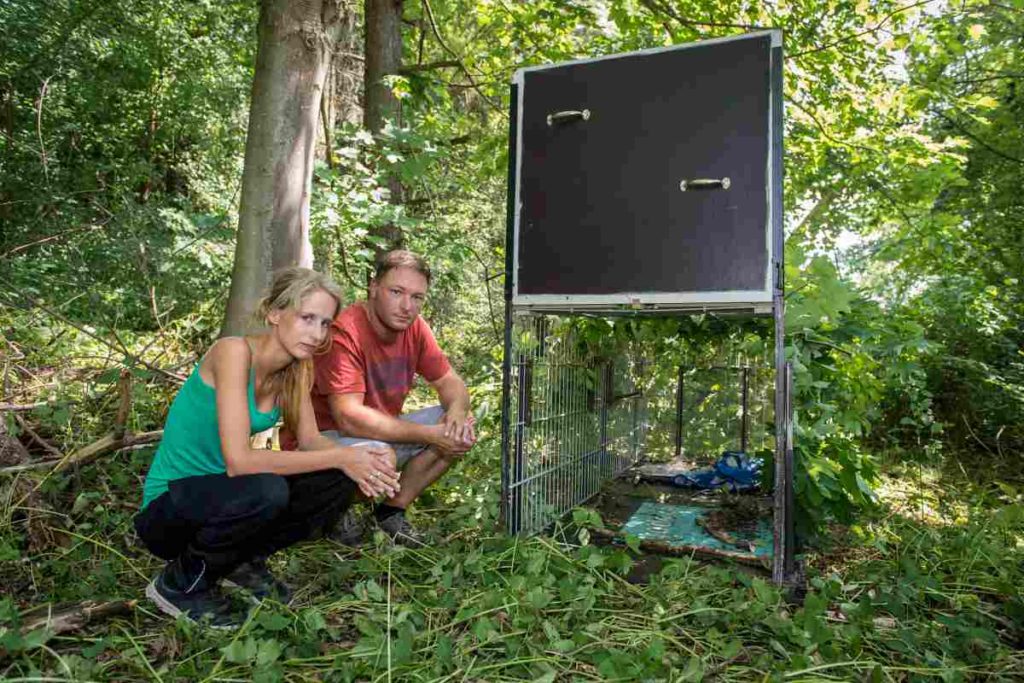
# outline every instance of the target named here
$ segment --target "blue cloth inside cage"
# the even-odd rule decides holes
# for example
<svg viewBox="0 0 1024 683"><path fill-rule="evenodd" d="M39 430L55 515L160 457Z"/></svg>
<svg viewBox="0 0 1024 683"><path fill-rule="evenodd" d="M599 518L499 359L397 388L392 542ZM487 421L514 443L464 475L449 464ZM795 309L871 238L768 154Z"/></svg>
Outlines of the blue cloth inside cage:
<svg viewBox="0 0 1024 683"><path fill-rule="evenodd" d="M675 486L704 489L726 487L732 492L748 491L758 487L763 463L761 458L752 457L741 451L725 451L711 469L692 472L679 472L671 477L671 481Z"/></svg>

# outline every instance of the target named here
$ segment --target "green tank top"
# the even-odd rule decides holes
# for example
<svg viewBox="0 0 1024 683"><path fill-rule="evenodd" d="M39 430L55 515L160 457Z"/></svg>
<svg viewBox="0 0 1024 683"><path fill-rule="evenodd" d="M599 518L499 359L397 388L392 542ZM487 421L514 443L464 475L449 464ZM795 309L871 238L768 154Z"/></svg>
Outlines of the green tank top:
<svg viewBox="0 0 1024 683"><path fill-rule="evenodd" d="M172 403L166 422L163 436L144 483L142 509L166 491L170 481L191 476L226 473L226 468L221 447L216 408L216 390L201 379L198 363ZM260 412L256 407L254 370L250 370L248 389L248 403L251 435L272 428L279 421L280 409L277 405L269 412Z"/></svg>

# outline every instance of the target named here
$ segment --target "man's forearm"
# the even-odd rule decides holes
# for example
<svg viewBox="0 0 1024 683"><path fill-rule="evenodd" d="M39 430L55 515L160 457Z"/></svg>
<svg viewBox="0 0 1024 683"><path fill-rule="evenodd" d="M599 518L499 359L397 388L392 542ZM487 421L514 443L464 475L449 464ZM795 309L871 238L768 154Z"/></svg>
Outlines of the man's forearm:
<svg viewBox="0 0 1024 683"><path fill-rule="evenodd" d="M345 436L372 439L389 442L402 443L430 443L430 432L427 426L398 419L368 406L364 405L348 409L345 415L335 415L335 420L344 432Z"/></svg>
<svg viewBox="0 0 1024 683"><path fill-rule="evenodd" d="M464 382L460 378L455 381L447 383L443 386L437 387L439 402L446 413L460 412L464 413L468 413L470 409L470 398L468 390Z"/></svg>

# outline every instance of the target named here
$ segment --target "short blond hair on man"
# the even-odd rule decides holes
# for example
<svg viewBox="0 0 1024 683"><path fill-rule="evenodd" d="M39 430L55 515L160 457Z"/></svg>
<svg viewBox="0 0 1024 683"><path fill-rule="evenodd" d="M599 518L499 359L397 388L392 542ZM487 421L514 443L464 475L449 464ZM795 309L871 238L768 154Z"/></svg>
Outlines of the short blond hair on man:
<svg viewBox="0 0 1024 683"><path fill-rule="evenodd" d="M409 250L397 249L382 254L377 260L374 279L379 281L388 272L397 268L404 267L412 269L423 275L429 285L432 278L431 270L425 260L420 256Z"/></svg>

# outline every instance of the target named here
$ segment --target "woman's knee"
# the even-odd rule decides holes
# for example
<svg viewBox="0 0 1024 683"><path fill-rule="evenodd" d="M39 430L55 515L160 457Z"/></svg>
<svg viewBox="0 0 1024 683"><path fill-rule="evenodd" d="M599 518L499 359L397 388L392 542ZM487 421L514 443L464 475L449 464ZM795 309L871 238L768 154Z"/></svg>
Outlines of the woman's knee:
<svg viewBox="0 0 1024 683"><path fill-rule="evenodd" d="M235 477L232 482L235 493L229 507L235 508L230 511L235 514L246 514L266 520L274 518L288 506L289 500L289 487L284 477L278 475L265 473Z"/></svg>
<svg viewBox="0 0 1024 683"><path fill-rule="evenodd" d="M258 494L266 509L275 515L287 507L289 502L289 487L287 481L284 477L273 474L259 474L254 476L259 479L258 485L259 489Z"/></svg>

